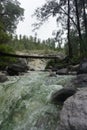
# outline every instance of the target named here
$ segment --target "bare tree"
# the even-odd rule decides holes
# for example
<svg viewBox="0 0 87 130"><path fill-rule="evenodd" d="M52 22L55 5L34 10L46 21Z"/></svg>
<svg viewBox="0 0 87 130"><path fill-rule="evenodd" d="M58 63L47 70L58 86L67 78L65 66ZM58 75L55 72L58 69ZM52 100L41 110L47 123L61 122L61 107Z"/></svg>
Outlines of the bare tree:
<svg viewBox="0 0 87 130"><path fill-rule="evenodd" d="M77 28L79 36L80 48L80 52L81 58L84 53L83 42L81 31L80 22L79 12L78 9L79 9L78 5L78 1L76 0L74 0L76 12L77 24Z"/></svg>
<svg viewBox="0 0 87 130"><path fill-rule="evenodd" d="M67 23L68 33L67 38L68 36L68 48L69 54L69 58L72 58L72 47L70 39L70 0L68 0L68 18Z"/></svg>

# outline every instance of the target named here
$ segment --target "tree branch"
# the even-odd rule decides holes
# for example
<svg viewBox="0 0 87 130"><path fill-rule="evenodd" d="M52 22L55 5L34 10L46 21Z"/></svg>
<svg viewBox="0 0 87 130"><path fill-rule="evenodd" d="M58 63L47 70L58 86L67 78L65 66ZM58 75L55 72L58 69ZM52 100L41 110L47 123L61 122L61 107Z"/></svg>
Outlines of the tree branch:
<svg viewBox="0 0 87 130"><path fill-rule="evenodd" d="M77 24L75 22L72 17L69 16L69 17L72 21L76 27L77 29ZM65 14L68 16L67 12L61 7L60 8L64 13Z"/></svg>

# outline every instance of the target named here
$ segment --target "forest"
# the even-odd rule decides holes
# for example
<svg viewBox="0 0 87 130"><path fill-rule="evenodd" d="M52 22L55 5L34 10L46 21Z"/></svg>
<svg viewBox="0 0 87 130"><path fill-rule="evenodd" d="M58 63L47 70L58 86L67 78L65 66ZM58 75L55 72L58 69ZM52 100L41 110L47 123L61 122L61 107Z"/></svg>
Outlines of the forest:
<svg viewBox="0 0 87 130"><path fill-rule="evenodd" d="M78 61L83 58L87 57L87 44L86 46L87 40L87 1L85 0L79 1L81 0L59 0L61 1L53 0L49 0L45 2L45 4L40 7L37 8L34 13L34 17L36 17L37 21L33 26L34 26L34 29L38 29L51 17L56 17L56 22L58 27L61 26L61 30L60 28L56 31L55 38L49 38L46 40L41 41L40 38L39 40L35 34L35 37L29 36L29 37L25 35L24 36L20 35L18 39L18 37L15 33L15 31L19 22L19 21L23 21L24 17L24 9L22 8L21 7L20 3L16 0L1 0L0 3L0 51L8 53L15 53L18 51L24 51L29 53L29 51L39 50L45 53L50 53L54 51L59 52L63 52L68 58L68 62L69 62L75 59L76 60ZM9 59L9 61L13 60L13 59L6 57L1 57L1 61L3 61L7 59ZM61 36L66 35L66 37L64 40ZM57 45L57 46L54 45L58 44ZM2 62L0 63L1 65L2 63Z"/></svg>

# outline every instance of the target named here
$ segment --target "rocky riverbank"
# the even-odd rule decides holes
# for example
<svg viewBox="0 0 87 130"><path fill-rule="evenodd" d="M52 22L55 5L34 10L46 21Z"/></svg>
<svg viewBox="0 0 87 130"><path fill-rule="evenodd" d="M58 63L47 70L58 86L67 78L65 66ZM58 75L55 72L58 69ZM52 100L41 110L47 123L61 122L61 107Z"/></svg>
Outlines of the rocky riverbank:
<svg viewBox="0 0 87 130"><path fill-rule="evenodd" d="M81 89L75 94L69 98L65 101L61 112L60 115L60 123L57 129L55 130L87 130L87 88L83 88Z"/></svg>
<svg viewBox="0 0 87 130"><path fill-rule="evenodd" d="M60 113L60 120L58 126L59 127L55 130L87 130L87 122L86 124L87 120L87 59L86 59L82 61L81 61L77 75L71 82L71 83L66 85L65 88L62 89L52 95L52 101L57 104L63 103L60 105L62 105L62 109Z"/></svg>
<svg viewBox="0 0 87 130"><path fill-rule="evenodd" d="M60 67L55 69L56 68L52 69L54 68L50 66L50 68L46 70L50 71L49 72L49 76L52 77L56 77L56 75L65 75L74 74L76 75L74 79L73 79L65 85L63 86L65 87L58 91L57 91L54 93L52 93L51 100L52 103L57 104L63 107L60 113L60 119L57 130L87 130L87 125L86 125L87 120L86 115L87 117L87 87L87 60L86 58L82 60L80 64L73 66L74 65L67 66L69 67L61 68L63 67L62 65L60 69ZM15 63L8 65L6 69L7 73L7 75L13 76L15 75L19 75L28 71L29 70L45 70L45 66L46 66L47 62L46 60L42 60L36 59L31 60L21 59L17 59L19 60ZM0 82L2 83L8 80L8 79L5 73L0 73ZM55 74L54 72L55 70Z"/></svg>
<svg viewBox="0 0 87 130"><path fill-rule="evenodd" d="M87 116L87 83L87 61L86 59L82 61L81 62L78 68L77 75L71 80L66 84L63 83L63 87L65 88L60 88L62 89L51 93L51 103L54 104L61 106L60 108L62 108L60 112L60 121L58 118L58 128L57 126L56 130L87 130L87 126L86 124L87 120L86 116ZM36 70L43 69L41 68L42 66L44 70L45 65L44 62L45 64L44 60L32 60L27 63L25 59L25 61L22 60L20 63L21 63L21 67L20 66L18 61L18 66L17 64L13 64L13 69L9 68L13 74L13 72L17 72L18 73L14 73L14 75L20 74L20 67L21 68L22 72L25 65L25 70L27 66L31 68L32 69L36 66ZM7 81L8 79L6 75L7 74L0 73L0 81L1 83ZM51 72L50 70L48 77L45 78L48 78L49 76L49 79L56 79L58 75L56 75L56 71L54 74L50 68ZM49 83L51 80L50 81L46 79L46 83ZM24 73L27 72L27 71L24 71ZM8 73L10 74L9 71ZM42 122L43 124L43 119ZM31 65L31 67L29 66ZM30 63L31 61L31 64ZM59 85L59 82L58 83ZM59 109L58 110L59 112Z"/></svg>

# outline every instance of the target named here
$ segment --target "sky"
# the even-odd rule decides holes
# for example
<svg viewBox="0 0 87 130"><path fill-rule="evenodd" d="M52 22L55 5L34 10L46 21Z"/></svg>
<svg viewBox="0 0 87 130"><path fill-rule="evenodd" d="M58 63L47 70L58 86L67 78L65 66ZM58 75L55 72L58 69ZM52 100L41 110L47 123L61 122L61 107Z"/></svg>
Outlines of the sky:
<svg viewBox="0 0 87 130"><path fill-rule="evenodd" d="M52 31L57 30L56 19L52 18L42 25L39 30L34 31L36 32L32 31L33 29L32 24L36 21L35 17L33 18L31 17L37 7L42 7L40 6L44 4L46 0L17 0L21 3L21 7L24 8L25 12L24 10L24 17L25 17L23 22L20 21L17 27L16 34L21 35L19 34L23 35L30 36L30 35L35 36L35 33L37 33L37 37L41 39L42 40L50 38L48 37L52 38L53 37L52 32Z"/></svg>

